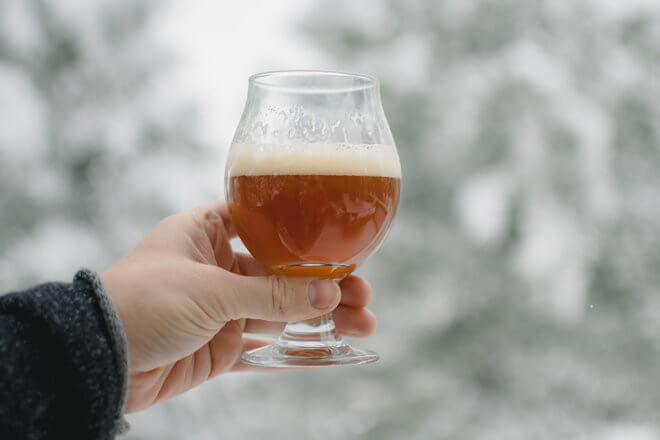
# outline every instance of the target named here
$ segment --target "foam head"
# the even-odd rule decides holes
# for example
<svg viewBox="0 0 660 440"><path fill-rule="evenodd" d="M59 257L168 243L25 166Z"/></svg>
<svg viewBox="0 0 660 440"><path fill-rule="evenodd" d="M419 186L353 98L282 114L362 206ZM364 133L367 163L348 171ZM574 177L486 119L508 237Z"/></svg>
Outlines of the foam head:
<svg viewBox="0 0 660 440"><path fill-rule="evenodd" d="M300 144L278 145L250 144L234 144L230 152L227 163L227 176L286 175L335 175L376 176L401 178L401 169L399 159L395 147L391 145L344 144L340 143L331 144Z"/></svg>

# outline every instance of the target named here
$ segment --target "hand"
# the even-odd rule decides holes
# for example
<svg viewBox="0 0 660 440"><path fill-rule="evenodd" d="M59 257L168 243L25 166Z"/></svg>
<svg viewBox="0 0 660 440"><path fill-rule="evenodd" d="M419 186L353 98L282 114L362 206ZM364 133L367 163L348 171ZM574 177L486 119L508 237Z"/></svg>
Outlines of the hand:
<svg viewBox="0 0 660 440"><path fill-rule="evenodd" d="M127 412L140 410L184 392L219 374L253 368L240 362L242 352L270 344L270 340L244 336L244 333L279 333L287 322L317 317L335 309L334 318L339 333L352 336L365 337L374 332L376 325L375 315L364 308L371 300L371 288L364 279L351 275L338 284L333 281L269 276L268 272L251 256L232 252L229 240L235 235L225 203L220 201L163 219L142 242L100 276L122 320L127 337L129 362L129 386Z"/></svg>

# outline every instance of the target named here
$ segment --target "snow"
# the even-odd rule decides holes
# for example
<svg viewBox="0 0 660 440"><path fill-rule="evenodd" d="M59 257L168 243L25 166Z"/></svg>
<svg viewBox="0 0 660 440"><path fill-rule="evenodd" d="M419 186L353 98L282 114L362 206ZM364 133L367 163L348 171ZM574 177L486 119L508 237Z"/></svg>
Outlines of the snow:
<svg viewBox="0 0 660 440"><path fill-rule="evenodd" d="M2 130L0 130L0 157L4 161L10 161L19 167L22 161L34 160L46 152L47 145L45 141L47 127L44 115L45 110L42 104L41 98L30 82L26 79L25 74L19 68L0 62L0 114L2 122Z"/></svg>

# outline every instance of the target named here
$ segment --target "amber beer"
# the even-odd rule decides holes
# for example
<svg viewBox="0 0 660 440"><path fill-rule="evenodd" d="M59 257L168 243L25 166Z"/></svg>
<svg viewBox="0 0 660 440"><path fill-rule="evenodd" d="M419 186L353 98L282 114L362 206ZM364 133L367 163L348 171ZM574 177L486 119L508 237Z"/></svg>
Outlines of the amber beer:
<svg viewBox="0 0 660 440"><path fill-rule="evenodd" d="M390 228L398 206L400 195L400 168L396 157L362 148L337 150L327 146L314 154L295 155L295 151L287 151L286 155L263 152L263 160L254 160L259 153L250 152L249 160L242 161L239 154L230 165L227 178L227 197L232 218L238 234L247 248L271 273L295 276L341 278L349 274L378 248ZM240 163L250 163L244 168Z"/></svg>

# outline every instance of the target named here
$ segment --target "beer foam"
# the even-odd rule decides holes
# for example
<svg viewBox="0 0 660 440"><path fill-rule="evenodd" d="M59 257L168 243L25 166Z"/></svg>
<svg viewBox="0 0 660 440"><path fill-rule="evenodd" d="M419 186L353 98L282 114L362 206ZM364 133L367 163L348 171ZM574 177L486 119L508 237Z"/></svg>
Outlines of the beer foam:
<svg viewBox="0 0 660 440"><path fill-rule="evenodd" d="M335 175L376 176L401 178L401 167L395 147L391 145L329 143L327 144L293 144L283 145L261 144L234 144L231 149L227 164L227 176L288 175Z"/></svg>

